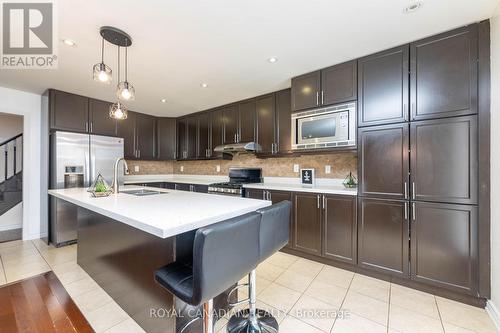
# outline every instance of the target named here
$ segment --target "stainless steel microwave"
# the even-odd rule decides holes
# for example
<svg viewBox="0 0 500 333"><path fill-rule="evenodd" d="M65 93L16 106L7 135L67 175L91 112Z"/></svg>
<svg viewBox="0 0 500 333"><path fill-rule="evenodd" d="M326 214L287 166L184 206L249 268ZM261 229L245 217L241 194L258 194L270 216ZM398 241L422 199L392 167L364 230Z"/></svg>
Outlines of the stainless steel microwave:
<svg viewBox="0 0 500 333"><path fill-rule="evenodd" d="M356 146L356 103L351 103L295 113L292 114L292 149L296 150L305 149L316 149L336 147Z"/></svg>

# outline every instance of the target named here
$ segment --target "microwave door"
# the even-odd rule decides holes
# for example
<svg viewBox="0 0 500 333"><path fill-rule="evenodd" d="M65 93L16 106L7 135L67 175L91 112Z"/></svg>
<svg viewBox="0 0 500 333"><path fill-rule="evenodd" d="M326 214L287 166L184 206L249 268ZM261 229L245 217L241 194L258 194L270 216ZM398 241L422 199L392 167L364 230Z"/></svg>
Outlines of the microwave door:
<svg viewBox="0 0 500 333"><path fill-rule="evenodd" d="M336 139L337 125L337 120L335 116L325 115L325 116L310 118L304 118L299 120L298 128L299 126L298 140L300 144L320 143L327 142L331 142Z"/></svg>

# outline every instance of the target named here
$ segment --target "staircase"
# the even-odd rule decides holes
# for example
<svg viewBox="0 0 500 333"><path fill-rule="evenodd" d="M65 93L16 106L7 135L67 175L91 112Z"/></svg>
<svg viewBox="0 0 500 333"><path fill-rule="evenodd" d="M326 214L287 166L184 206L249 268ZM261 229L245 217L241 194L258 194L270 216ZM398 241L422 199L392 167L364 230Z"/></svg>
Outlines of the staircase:
<svg viewBox="0 0 500 333"><path fill-rule="evenodd" d="M23 138L21 133L1 143L0 144L0 216L4 214L22 201L22 140Z"/></svg>

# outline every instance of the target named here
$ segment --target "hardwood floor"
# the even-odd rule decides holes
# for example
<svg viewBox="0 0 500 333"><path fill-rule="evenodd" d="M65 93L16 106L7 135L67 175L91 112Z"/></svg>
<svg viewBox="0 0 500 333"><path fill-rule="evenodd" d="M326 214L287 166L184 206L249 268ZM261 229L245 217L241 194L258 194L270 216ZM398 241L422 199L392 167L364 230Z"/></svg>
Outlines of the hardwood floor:
<svg viewBox="0 0 500 333"><path fill-rule="evenodd" d="M37 333L94 332L90 325L77 307L53 272L48 272L18 282L0 287L0 333L17 333L15 332Z"/></svg>

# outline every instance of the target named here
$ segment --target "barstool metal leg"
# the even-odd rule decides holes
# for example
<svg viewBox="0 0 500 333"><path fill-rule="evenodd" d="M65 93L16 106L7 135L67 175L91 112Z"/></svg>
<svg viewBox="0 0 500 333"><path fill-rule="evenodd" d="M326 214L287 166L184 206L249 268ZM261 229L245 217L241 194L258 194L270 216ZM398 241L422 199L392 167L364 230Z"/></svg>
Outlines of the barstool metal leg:
<svg viewBox="0 0 500 333"><path fill-rule="evenodd" d="M213 301L212 299L203 304L203 332L206 333L214 333L213 314Z"/></svg>

